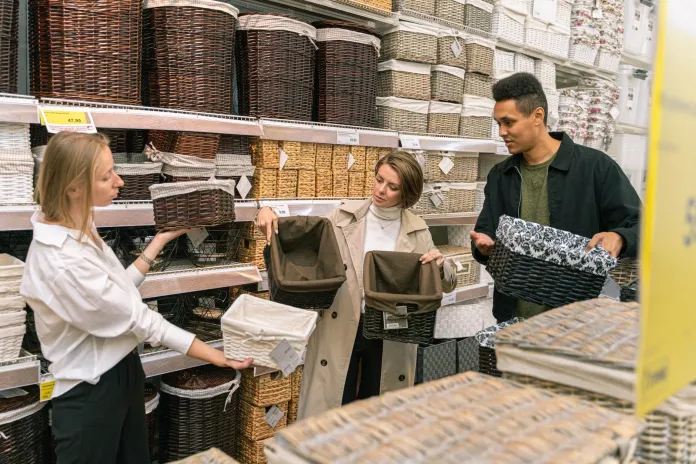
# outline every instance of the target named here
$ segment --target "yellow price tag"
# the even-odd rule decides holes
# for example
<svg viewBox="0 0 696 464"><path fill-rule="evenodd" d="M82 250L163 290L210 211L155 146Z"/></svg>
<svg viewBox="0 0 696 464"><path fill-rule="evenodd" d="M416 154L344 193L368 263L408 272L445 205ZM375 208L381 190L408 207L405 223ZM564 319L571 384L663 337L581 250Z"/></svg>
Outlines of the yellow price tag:
<svg viewBox="0 0 696 464"><path fill-rule="evenodd" d="M55 379L50 381L40 383L40 401L42 402L50 400L52 397L55 385Z"/></svg>
<svg viewBox="0 0 696 464"><path fill-rule="evenodd" d="M94 124L90 113L86 111L60 110L46 108L40 107L41 123L46 126L49 133L57 133L63 131L67 131L91 133L96 133L96 128Z"/></svg>

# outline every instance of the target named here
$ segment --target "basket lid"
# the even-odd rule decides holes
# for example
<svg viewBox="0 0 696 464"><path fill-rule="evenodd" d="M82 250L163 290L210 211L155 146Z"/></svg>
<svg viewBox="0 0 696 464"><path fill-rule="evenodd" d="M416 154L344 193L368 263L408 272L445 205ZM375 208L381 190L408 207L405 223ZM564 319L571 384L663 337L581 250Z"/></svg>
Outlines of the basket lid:
<svg viewBox="0 0 696 464"><path fill-rule="evenodd" d="M224 12L236 18L238 18L239 10L230 4L215 0L144 0L143 9L147 9L163 7L190 7L206 9Z"/></svg>
<svg viewBox="0 0 696 464"><path fill-rule="evenodd" d="M295 33L301 36L307 37L315 42L317 36L317 32L315 28L309 24L299 20L287 16L267 13L251 13L249 14L243 14L239 16L238 21L237 30L245 31L246 30L282 30Z"/></svg>
<svg viewBox="0 0 696 464"><path fill-rule="evenodd" d="M431 114L455 114L459 115L462 110L462 104L444 102L434 101L430 101L429 112Z"/></svg>

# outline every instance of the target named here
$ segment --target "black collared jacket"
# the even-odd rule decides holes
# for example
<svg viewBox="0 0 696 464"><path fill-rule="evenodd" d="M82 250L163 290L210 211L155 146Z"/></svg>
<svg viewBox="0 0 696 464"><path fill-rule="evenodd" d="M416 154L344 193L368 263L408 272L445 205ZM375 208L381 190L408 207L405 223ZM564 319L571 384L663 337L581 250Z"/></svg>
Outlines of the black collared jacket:
<svg viewBox="0 0 696 464"><path fill-rule="evenodd" d="M607 155L597 150L575 144L567 134L560 132L550 134L554 138L561 141L559 152L549 168L547 180L550 221L552 227L590 238L598 233L611 231L620 234L625 241L621 257L637 257L639 238L639 216L642 204L638 195L619 165ZM493 167L488 176L485 188L485 201L475 227L476 232L483 233L494 239L499 220L502 214L518 218L520 214L522 175L520 169L521 155L514 155ZM499 322L512 318L517 299L502 294L496 290L494 297L494 315ZM486 265L487 257L481 255L472 243L473 257L482 264Z"/></svg>

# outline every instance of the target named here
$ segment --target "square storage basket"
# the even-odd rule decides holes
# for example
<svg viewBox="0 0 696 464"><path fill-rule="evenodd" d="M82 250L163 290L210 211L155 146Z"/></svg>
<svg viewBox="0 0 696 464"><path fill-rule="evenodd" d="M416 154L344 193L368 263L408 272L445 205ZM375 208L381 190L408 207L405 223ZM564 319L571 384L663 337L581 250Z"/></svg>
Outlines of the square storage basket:
<svg viewBox="0 0 696 464"><path fill-rule="evenodd" d="M241 263L246 263L256 265L260 270L265 270L265 263L263 253L266 246L266 242L265 238L261 239L254 239L246 238L241 240L237 255L237 261Z"/></svg>
<svg viewBox="0 0 696 464"><path fill-rule="evenodd" d="M311 198L315 197L316 191L316 171L312 170L298 170L297 194L297 198Z"/></svg>
<svg viewBox="0 0 696 464"><path fill-rule="evenodd" d="M460 121L460 134L462 137L478 139L487 139L491 138L491 130L493 118L489 116L466 116L462 115Z"/></svg>
<svg viewBox="0 0 696 464"><path fill-rule="evenodd" d="M249 194L249 198L276 198L278 193L277 187L278 169L273 169L259 168L257 167L254 172L252 183L252 188Z"/></svg>
<svg viewBox="0 0 696 464"><path fill-rule="evenodd" d="M277 198L295 198L297 193L298 181L298 171L288 169L277 171Z"/></svg>
<svg viewBox="0 0 696 464"><path fill-rule="evenodd" d="M475 182L477 178L478 161L476 155L462 156L452 156L448 154L435 152L428 152L425 157L426 161L424 172L425 179L429 181L446 182ZM447 174L442 169L440 165L445 158L451 160L454 164Z"/></svg>
<svg viewBox="0 0 696 464"><path fill-rule="evenodd" d="M280 372L266 374L258 376L254 376L253 369L247 369L242 372L242 377L240 393L241 399L254 406L269 406L290 401L292 395L291 382L291 377L283 377Z"/></svg>
<svg viewBox="0 0 696 464"><path fill-rule="evenodd" d="M401 132L422 134L427 132L428 124L429 101L395 98L397 97L377 97L377 115L378 127L395 131Z"/></svg>
<svg viewBox="0 0 696 464"><path fill-rule="evenodd" d="M242 438L253 441L263 440L274 436L277 431L283 428L287 425L288 408L288 402L281 403L274 405L284 413L282 418L273 429L265 420L265 416L272 406L260 407L252 405L242 400L240 403L240 415L239 428Z"/></svg>
<svg viewBox="0 0 696 464"><path fill-rule="evenodd" d="M582 44L571 44L569 50L569 59L577 62L591 66L594 66L598 52L598 48Z"/></svg>
<svg viewBox="0 0 696 464"><path fill-rule="evenodd" d="M493 24L492 31L495 36L507 42L522 45L525 43L525 25L526 15L506 8L500 8L498 7L494 10L492 24Z"/></svg>
<svg viewBox="0 0 696 464"><path fill-rule="evenodd" d="M466 0L464 20L464 25L482 32L488 33L492 33L492 27L493 5L482 0Z"/></svg>
<svg viewBox="0 0 696 464"><path fill-rule="evenodd" d="M560 30L553 26L549 26L549 48L548 50L551 55L565 58L569 58L570 39L570 35L568 31Z"/></svg>
<svg viewBox="0 0 696 464"><path fill-rule="evenodd" d="M454 103L447 103L432 101L430 107L428 121L428 133L432 134L449 135L458 135L459 123L462 105Z"/></svg>
<svg viewBox="0 0 696 464"><path fill-rule="evenodd" d="M417 214L443 214L448 212L448 206L449 190L446 184L430 184L426 183L423 188L423 191L420 198L417 203L413 206L412 210Z"/></svg>
<svg viewBox="0 0 696 464"><path fill-rule="evenodd" d="M471 286L479 283L480 267L471 254L471 249L455 245L443 245L438 247L445 258L449 258L455 263L457 275L457 288Z"/></svg>
<svg viewBox="0 0 696 464"><path fill-rule="evenodd" d="M257 168L274 169L279 169L280 146L278 141L259 139L254 139L251 145L251 150L252 162Z"/></svg>
<svg viewBox="0 0 696 464"><path fill-rule="evenodd" d="M479 356L478 351L479 345L474 336L462 339L457 342L457 355L458 373L469 372L467 371L479 372Z"/></svg>
<svg viewBox="0 0 696 464"><path fill-rule="evenodd" d="M454 31L440 31L437 40L437 64L456 67L462 69L466 69L466 53L464 48L465 44L465 38L462 33L452 30Z"/></svg>
<svg viewBox="0 0 696 464"><path fill-rule="evenodd" d="M535 76L541 83L544 88L548 88L555 89L556 85L556 67L554 63L550 61L544 60L534 60L534 72Z"/></svg>
<svg viewBox="0 0 696 464"><path fill-rule="evenodd" d="M549 38L546 24L542 22L527 18L525 25L525 44L530 47L539 50L546 51L549 46Z"/></svg>
<svg viewBox="0 0 696 464"><path fill-rule="evenodd" d="M338 171L336 170L332 172L332 196L338 198L348 198L348 186L349 176L347 171Z"/></svg>
<svg viewBox="0 0 696 464"><path fill-rule="evenodd" d="M400 22L398 26L385 32L382 38L382 43L381 60L389 60L393 59L413 62L418 63L437 64L437 42L439 32L437 28L412 23Z"/></svg>
<svg viewBox="0 0 696 464"><path fill-rule="evenodd" d="M474 73L467 73L464 78L464 94L477 96L490 99L494 98L493 97L492 91L493 79L490 77L482 74Z"/></svg>
<svg viewBox="0 0 696 464"><path fill-rule="evenodd" d="M114 155L114 171L123 179L124 185L119 189L118 200L150 200L150 195L149 186L155 184L159 183L161 179L162 163L156 163L148 162L147 158L142 155L137 155L129 161L121 162Z"/></svg>
<svg viewBox="0 0 696 464"><path fill-rule="evenodd" d="M315 170L332 170L333 145L329 144L317 144L316 150L315 165Z"/></svg>
<svg viewBox="0 0 696 464"><path fill-rule="evenodd" d="M159 184L150 186L151 197L153 201L155 224L159 231L176 230L187 228L212 226L235 221L234 198L235 181L213 180L201 182L182 182L167 184Z"/></svg>
<svg viewBox="0 0 696 464"><path fill-rule="evenodd" d="M316 173L315 183L316 193L316 198L328 198L333 196L333 172L330 170L317 170Z"/></svg>
<svg viewBox="0 0 696 464"><path fill-rule="evenodd" d="M456 340L449 340L429 345L422 345L418 347L416 365L416 373L415 384L420 384L436 380L453 375L457 373L457 344Z"/></svg>
<svg viewBox="0 0 696 464"><path fill-rule="evenodd" d="M492 77L494 73L494 63L495 47L494 43L478 38L471 37L467 39L465 43L466 59L466 69L467 73L477 73Z"/></svg>
<svg viewBox="0 0 696 464"><path fill-rule="evenodd" d="M414 12L430 16L436 16L437 8L440 0L393 0L392 5L393 11L397 12Z"/></svg>
<svg viewBox="0 0 696 464"><path fill-rule="evenodd" d="M465 14L466 0L436 0L434 16L450 23L454 23L460 25L464 25Z"/></svg>
<svg viewBox="0 0 696 464"><path fill-rule="evenodd" d="M354 172L349 172L348 193L348 197L354 198L357 197L363 197L365 188L365 178L364 171L358 171Z"/></svg>
<svg viewBox="0 0 696 464"><path fill-rule="evenodd" d="M449 213L458 213L473 212L475 207L476 189L476 183L451 183L449 186L449 195L447 207Z"/></svg>
<svg viewBox="0 0 696 464"><path fill-rule="evenodd" d="M378 64L377 87L377 97L395 97L408 99L425 100L430 100L431 96L431 84L430 80L431 68L429 64L412 63L395 60L390 60Z"/></svg>
<svg viewBox="0 0 696 464"><path fill-rule="evenodd" d="M32 156L32 152L28 149L12 148L0 149L0 204L21 204L34 202L34 161Z"/></svg>
<svg viewBox="0 0 696 464"><path fill-rule="evenodd" d="M515 53L515 72L522 72L527 73L534 74L535 68L534 59L526 55L519 53Z"/></svg>
<svg viewBox="0 0 696 464"><path fill-rule="evenodd" d="M443 102L462 103L463 95L465 71L463 69L447 66L437 65L432 67L431 74L431 94L432 100Z"/></svg>

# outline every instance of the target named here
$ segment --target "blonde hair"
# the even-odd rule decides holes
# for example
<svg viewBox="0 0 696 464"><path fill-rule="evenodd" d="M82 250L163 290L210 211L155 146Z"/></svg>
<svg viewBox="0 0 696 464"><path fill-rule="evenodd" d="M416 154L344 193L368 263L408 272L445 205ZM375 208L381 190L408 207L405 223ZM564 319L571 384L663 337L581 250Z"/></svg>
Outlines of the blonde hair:
<svg viewBox="0 0 696 464"><path fill-rule="evenodd" d="M386 155L379 160L375 166L375 174L377 174L381 166L386 164L393 168L398 174L401 180L401 191L402 195L401 202L401 207L406 209L410 208L416 204L420 198L423 190L424 178L420 164L410 154L403 152L395 152Z"/></svg>
<svg viewBox="0 0 696 464"><path fill-rule="evenodd" d="M36 200L40 207L46 221L62 223L85 234L89 232L92 220L92 199L91 195L93 178L101 152L109 146L109 139L100 134L89 134L70 132L60 132L51 138L47 146L41 166L36 191ZM78 225L70 215L70 200L67 193L73 187L82 187L84 191L81 207L82 211L83 223Z"/></svg>

